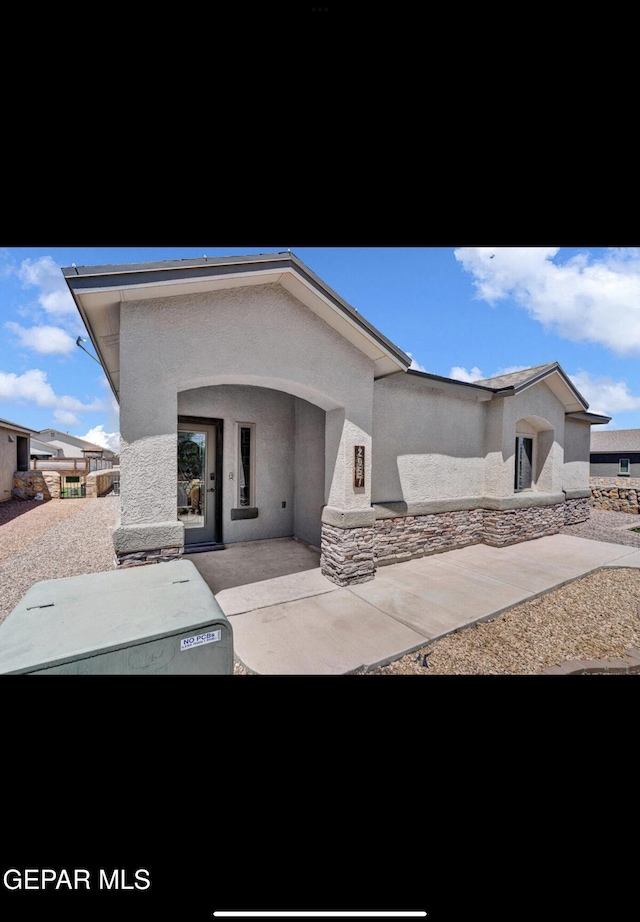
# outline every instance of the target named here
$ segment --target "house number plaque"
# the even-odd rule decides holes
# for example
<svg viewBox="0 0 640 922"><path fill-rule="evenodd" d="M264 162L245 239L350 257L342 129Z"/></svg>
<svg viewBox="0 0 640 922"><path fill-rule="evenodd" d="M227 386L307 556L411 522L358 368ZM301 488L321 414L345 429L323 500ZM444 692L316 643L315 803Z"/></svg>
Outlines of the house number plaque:
<svg viewBox="0 0 640 922"><path fill-rule="evenodd" d="M354 446L355 456L354 479L354 485L355 489L365 489L365 446Z"/></svg>

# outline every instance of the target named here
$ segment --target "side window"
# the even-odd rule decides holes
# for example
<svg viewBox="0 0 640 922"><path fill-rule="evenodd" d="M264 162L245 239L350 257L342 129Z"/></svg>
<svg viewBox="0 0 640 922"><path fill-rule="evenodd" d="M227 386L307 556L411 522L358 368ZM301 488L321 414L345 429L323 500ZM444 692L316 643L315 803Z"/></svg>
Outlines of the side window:
<svg viewBox="0 0 640 922"><path fill-rule="evenodd" d="M242 508L255 507L255 424L238 423L238 506Z"/></svg>
<svg viewBox="0 0 640 922"><path fill-rule="evenodd" d="M619 475L625 476L629 476L630 472L630 459L619 459Z"/></svg>
<svg viewBox="0 0 640 922"><path fill-rule="evenodd" d="M533 451L533 439L529 437L518 436L516 439L515 462L515 481L514 486L516 491L531 489L532 485Z"/></svg>

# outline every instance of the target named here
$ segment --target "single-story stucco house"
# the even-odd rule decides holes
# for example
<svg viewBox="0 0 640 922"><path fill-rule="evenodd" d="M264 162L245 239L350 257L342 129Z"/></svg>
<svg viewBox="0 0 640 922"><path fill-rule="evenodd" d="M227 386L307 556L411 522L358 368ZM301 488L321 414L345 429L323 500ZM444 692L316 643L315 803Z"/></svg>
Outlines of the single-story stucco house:
<svg viewBox="0 0 640 922"><path fill-rule="evenodd" d="M591 477L598 478L614 478L619 477L640 478L640 429L631 429L627 430L608 430L600 432L593 432L591 438L590 471Z"/></svg>
<svg viewBox="0 0 640 922"><path fill-rule="evenodd" d="M589 457L591 425L609 422L607 417L588 413L588 405L557 362L472 385L410 369L411 359L290 252L261 255L110 266L72 267L62 271L121 408L121 520L114 533L115 552L121 566L172 559L184 553L255 540L293 537L321 549L321 570L340 586L372 580L379 565L480 542L500 546L561 531L564 525L589 518Z"/></svg>
<svg viewBox="0 0 640 922"><path fill-rule="evenodd" d="M33 430L0 418L0 503L12 499L14 476L17 471L28 471L30 464L30 437L36 434Z"/></svg>

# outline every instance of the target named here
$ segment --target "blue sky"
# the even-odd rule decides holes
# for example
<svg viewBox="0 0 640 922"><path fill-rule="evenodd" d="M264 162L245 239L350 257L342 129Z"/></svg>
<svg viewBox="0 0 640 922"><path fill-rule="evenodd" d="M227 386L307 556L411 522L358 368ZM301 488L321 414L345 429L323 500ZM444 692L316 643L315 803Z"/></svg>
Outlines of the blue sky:
<svg viewBox="0 0 640 922"><path fill-rule="evenodd" d="M610 428L640 428L640 248L563 247L303 247L289 241L280 246L112 247L0 247L0 417L37 430L53 427L117 449L119 411L100 367L75 345L78 336L87 334L59 270L63 266L129 263L208 256L222 256L290 250L402 350L411 353L416 367L440 375L470 381L557 360L595 411L614 417Z"/></svg>

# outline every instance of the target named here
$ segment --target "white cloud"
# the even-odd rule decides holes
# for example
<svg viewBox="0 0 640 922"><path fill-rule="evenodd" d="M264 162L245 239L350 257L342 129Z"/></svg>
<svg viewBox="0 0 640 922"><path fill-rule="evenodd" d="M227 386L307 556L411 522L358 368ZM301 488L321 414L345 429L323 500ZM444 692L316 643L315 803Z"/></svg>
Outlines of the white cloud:
<svg viewBox="0 0 640 922"><path fill-rule="evenodd" d="M480 369L474 366L470 371L463 367L456 366L450 370L449 377L453 379L469 383L473 383L485 377Z"/></svg>
<svg viewBox="0 0 640 922"><path fill-rule="evenodd" d="M414 370L427 373L427 369L417 362L413 356L412 352L406 352L406 355L410 357L412 360L410 367L410 370Z"/></svg>
<svg viewBox="0 0 640 922"><path fill-rule="evenodd" d="M626 412L640 409L640 396L635 396L630 393L627 383L623 381L615 381L608 376L594 377L584 370L569 376L576 387L589 404L590 412L599 413L610 416L615 413Z"/></svg>
<svg viewBox="0 0 640 922"><path fill-rule="evenodd" d="M120 451L120 433L106 433L102 424L91 429L85 434L77 437L117 453Z"/></svg>
<svg viewBox="0 0 640 922"><path fill-rule="evenodd" d="M475 365L469 372L465 367L453 367L450 372L449 377L453 379L463 381L469 383L474 383L477 381L515 373L526 369L529 366L517 366L519 365L500 368L487 376Z"/></svg>
<svg viewBox="0 0 640 922"><path fill-rule="evenodd" d="M35 326L27 329L14 322L6 322L5 327L13 332L18 338L21 344L41 354L69 354L75 348L75 340L69 334L59 327L47 326Z"/></svg>
<svg viewBox="0 0 640 922"><path fill-rule="evenodd" d="M45 256L35 260L27 259L23 261L17 274L25 286L40 288L38 300L41 306L47 313L60 314L77 314L77 310L60 268L54 261L51 256Z"/></svg>
<svg viewBox="0 0 640 922"><path fill-rule="evenodd" d="M24 401L33 403L41 407L54 408L59 411L65 410L73 413L90 411L95 412L102 411L106 408L102 401L94 400L89 403L85 403L74 397L66 395L57 395L47 380L47 373L38 369L32 369L20 375L0 371L0 399L8 401Z"/></svg>
<svg viewBox="0 0 640 922"><path fill-rule="evenodd" d="M560 266L553 261L561 247L462 247L455 250L455 257L472 276L479 297L491 304L509 297L547 328L570 340L599 343L620 354L640 353L640 250L636 248L610 248L602 259L594 259L590 254L582 253Z"/></svg>
<svg viewBox="0 0 640 922"><path fill-rule="evenodd" d="M62 426L68 427L80 425L80 421L74 413L64 410L55 410L53 415L56 422Z"/></svg>

